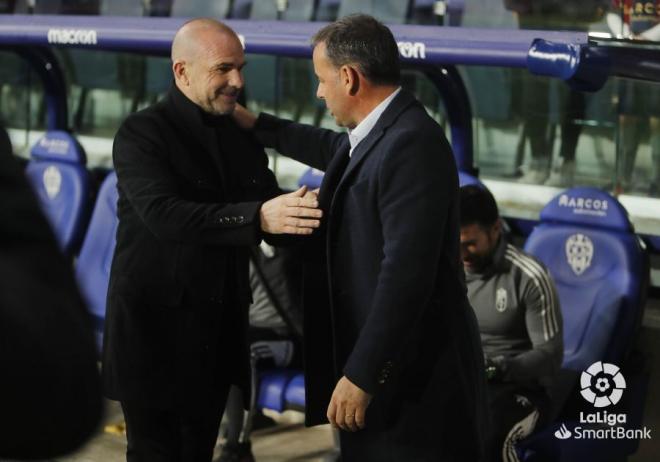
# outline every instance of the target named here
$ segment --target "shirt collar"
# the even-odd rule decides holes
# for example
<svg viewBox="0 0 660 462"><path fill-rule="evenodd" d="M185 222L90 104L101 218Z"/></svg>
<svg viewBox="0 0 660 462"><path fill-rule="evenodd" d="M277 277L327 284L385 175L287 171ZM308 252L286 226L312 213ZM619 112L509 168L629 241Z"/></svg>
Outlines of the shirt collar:
<svg viewBox="0 0 660 462"><path fill-rule="evenodd" d="M349 130L350 154L354 150L357 145L368 135L375 125L384 111L385 111L391 102L401 90L401 87L399 87L373 109L353 130Z"/></svg>

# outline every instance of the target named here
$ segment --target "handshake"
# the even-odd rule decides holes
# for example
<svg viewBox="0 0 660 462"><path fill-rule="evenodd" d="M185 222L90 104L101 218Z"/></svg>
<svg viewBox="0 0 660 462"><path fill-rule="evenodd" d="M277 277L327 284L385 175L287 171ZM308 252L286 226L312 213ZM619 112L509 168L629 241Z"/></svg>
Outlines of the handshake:
<svg viewBox="0 0 660 462"><path fill-rule="evenodd" d="M262 232L272 234L284 234L309 235L320 226L320 220L322 216L322 210L318 208L318 189L309 191L305 185L296 191L278 196L264 203L260 210L260 220Z"/></svg>

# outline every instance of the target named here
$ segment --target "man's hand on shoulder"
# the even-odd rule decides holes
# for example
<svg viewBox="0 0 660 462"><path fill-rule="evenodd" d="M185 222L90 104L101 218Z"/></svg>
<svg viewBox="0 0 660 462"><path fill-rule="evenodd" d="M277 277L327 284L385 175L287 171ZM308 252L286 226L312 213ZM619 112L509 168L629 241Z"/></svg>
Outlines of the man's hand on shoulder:
<svg viewBox="0 0 660 462"><path fill-rule="evenodd" d="M335 427L339 427L343 430L354 432L364 428L366 423L365 418L366 410L372 398L372 396L351 382L348 378L344 376L338 381L330 401L327 412L328 421Z"/></svg>
<svg viewBox="0 0 660 462"><path fill-rule="evenodd" d="M256 124L257 116L253 113L240 104L236 104L234 109L232 113L232 117L239 126L240 127L245 130L252 130Z"/></svg>
<svg viewBox="0 0 660 462"><path fill-rule="evenodd" d="M298 234L307 235L312 234L313 230L320 226L320 220L322 216L322 212L318 207L318 201L317 194L313 191L308 191L306 186L304 186L299 189L291 193L278 196L264 203L261 208L260 213L261 227L262 231L271 234Z"/></svg>

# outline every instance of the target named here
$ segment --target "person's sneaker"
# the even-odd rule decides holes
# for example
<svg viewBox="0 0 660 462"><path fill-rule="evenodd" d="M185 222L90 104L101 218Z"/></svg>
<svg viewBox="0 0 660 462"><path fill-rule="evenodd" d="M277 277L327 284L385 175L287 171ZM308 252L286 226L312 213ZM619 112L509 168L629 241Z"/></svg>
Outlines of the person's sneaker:
<svg viewBox="0 0 660 462"><path fill-rule="evenodd" d="M255 460L251 450L251 442L245 442L243 443L228 443L223 446L220 457L216 462L255 462Z"/></svg>
<svg viewBox="0 0 660 462"><path fill-rule="evenodd" d="M534 184L543 184L548 177L548 172L544 170L530 169L530 170L517 180L517 181L521 183Z"/></svg>

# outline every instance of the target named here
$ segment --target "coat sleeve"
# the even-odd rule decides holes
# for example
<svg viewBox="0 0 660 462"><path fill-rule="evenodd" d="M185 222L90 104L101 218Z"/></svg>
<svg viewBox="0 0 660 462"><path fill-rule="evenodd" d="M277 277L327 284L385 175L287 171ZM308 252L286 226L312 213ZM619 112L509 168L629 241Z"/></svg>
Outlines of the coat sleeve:
<svg viewBox="0 0 660 462"><path fill-rule="evenodd" d="M346 134L297 123L262 113L258 117L255 127L255 134L257 138L263 145L274 149L284 155L321 171L325 171L334 154L340 151L341 145L348 142Z"/></svg>
<svg viewBox="0 0 660 462"><path fill-rule="evenodd" d="M167 148L162 140L158 125L146 116L136 114L126 120L116 135L113 150L113 159L118 178L118 186L147 228L160 239L183 242L191 241L219 245L254 245L261 239L261 234L259 213L262 203L258 201L234 203L205 203L188 200L183 197L175 174L166 156ZM267 159L264 153L262 161L262 168L267 169Z"/></svg>
<svg viewBox="0 0 660 462"><path fill-rule="evenodd" d="M448 144L440 137L417 130L398 137L388 149L380 166L378 208L381 220L384 243L383 254L375 292L369 314L344 368L344 374L359 387L372 394L376 392L383 372L397 357L402 348L414 335L435 288L438 274L450 206L457 196L456 171Z"/></svg>

